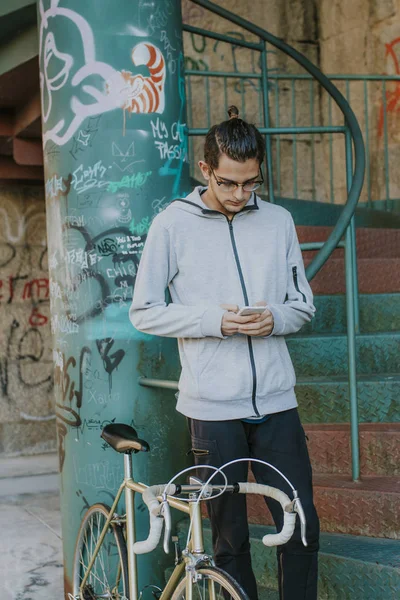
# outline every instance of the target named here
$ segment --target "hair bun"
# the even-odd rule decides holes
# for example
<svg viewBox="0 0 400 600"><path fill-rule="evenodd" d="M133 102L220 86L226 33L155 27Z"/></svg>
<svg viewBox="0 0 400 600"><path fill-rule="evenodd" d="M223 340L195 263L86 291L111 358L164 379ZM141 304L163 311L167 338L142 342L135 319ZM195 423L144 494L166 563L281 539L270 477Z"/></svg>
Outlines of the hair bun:
<svg viewBox="0 0 400 600"><path fill-rule="evenodd" d="M238 118L239 116L239 112L238 108L234 105L231 105L228 109L229 120L230 119Z"/></svg>

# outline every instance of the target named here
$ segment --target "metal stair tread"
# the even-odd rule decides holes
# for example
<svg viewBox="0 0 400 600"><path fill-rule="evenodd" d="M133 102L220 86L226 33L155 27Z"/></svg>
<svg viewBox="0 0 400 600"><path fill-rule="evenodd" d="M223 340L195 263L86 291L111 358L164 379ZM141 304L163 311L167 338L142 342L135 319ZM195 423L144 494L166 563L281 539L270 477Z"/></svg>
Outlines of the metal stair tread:
<svg viewBox="0 0 400 600"><path fill-rule="evenodd" d="M308 334L292 334L285 336L288 341L297 340L324 339L329 339L331 340L336 339L340 340L343 339L347 339L347 333L337 333L333 334L327 333L317 333L313 332ZM359 340L370 338L376 339L377 338L384 338L388 336L393 337L400 337L400 331L381 331L377 332L369 332L356 334L356 340L361 339Z"/></svg>
<svg viewBox="0 0 400 600"><path fill-rule="evenodd" d="M399 570L400 570L400 544L398 540L383 538L378 538L354 535L321 532L320 537L320 555L331 555L352 560L356 560L365 563L369 563L374 566L378 565ZM262 544L262 537L268 533L276 533L276 528L270 525L262 525L249 523L250 542ZM187 530L188 521L184 519L177 524L180 532ZM209 521L206 517L203 521L205 530L209 533L211 529ZM265 547L265 551L269 551Z"/></svg>
<svg viewBox="0 0 400 600"><path fill-rule="evenodd" d="M398 494L400 499L400 477L382 476L366 476L355 483L349 476L338 474L323 474L313 474L314 488L325 489L348 490L354 494L366 492L379 492L379 494Z"/></svg>
<svg viewBox="0 0 400 600"><path fill-rule="evenodd" d="M304 376L298 376L296 385L303 385L318 384L320 385L344 383L348 383L348 375L344 373L339 375L326 375ZM358 383L373 383L378 382L382 383L387 382L400 383L400 373L371 373L365 374L361 373L356 375Z"/></svg>
<svg viewBox="0 0 400 600"><path fill-rule="evenodd" d="M388 297L398 297L400 300L400 292L389 292L385 293L380 293L374 294L360 293L359 296L360 302L364 299L370 299L372 295L374 299L384 299ZM338 294L319 294L315 298L319 300L338 298L342 298L345 299L345 293Z"/></svg>
<svg viewBox="0 0 400 600"><path fill-rule="evenodd" d="M375 566L380 565L400 570L400 544L398 540L341 534L321 532L320 537L320 554L327 554L358 561L370 563ZM272 526L250 524L249 527L251 541L260 540L267 533L275 533L276 529Z"/></svg>
<svg viewBox="0 0 400 600"><path fill-rule="evenodd" d="M317 432L324 431L328 432L335 431L342 431L350 433L350 423L304 423L304 430L311 432ZM359 425L360 432L383 432L387 433L396 432L400 432L400 422L366 423L361 422Z"/></svg>

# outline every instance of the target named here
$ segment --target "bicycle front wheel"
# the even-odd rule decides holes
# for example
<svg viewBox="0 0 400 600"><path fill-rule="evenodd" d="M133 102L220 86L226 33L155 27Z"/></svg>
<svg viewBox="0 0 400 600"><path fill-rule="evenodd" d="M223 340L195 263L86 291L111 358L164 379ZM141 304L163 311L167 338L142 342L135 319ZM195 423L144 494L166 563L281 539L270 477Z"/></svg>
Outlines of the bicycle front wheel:
<svg viewBox="0 0 400 600"><path fill-rule="evenodd" d="M192 582L192 598L195 600L249 600L247 595L241 587L232 577L222 570L216 567L198 567L196 571L195 581ZM187 594L187 578L192 576L188 573L179 583L171 597L171 600L186 600Z"/></svg>
<svg viewBox="0 0 400 600"><path fill-rule="evenodd" d="M83 518L78 535L75 550L73 576L73 598L81 600L96 600L106 598L110 600L129 600L128 573L127 553L125 540L121 526L113 523L108 526L105 536L97 554L95 555L95 549L111 509L107 505L98 503L88 509ZM87 572L93 558L93 563L85 584L81 590L82 581Z"/></svg>

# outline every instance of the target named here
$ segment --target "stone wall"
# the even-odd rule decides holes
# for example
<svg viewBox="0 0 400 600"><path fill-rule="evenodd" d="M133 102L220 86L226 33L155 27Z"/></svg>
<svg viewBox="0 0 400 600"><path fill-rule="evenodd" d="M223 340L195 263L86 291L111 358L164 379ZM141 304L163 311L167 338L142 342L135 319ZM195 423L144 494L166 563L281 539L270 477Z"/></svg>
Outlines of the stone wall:
<svg viewBox="0 0 400 600"><path fill-rule="evenodd" d="M250 2L239 0L219 0L219 5L258 25L284 40L301 52L314 63L319 63L319 54L315 2L308 0L258 0ZM243 118L260 126L264 125L260 80L250 76L245 78L226 79L226 88L223 78L208 78L192 76L188 88L188 120L191 127L206 128L227 118L226 107L233 103L237 105ZM185 32L184 37L186 68L198 71L232 71L251 74L260 72L261 57L259 52L190 34ZM274 181L277 192L284 196L293 196L295 184L300 197L310 198L311 189L311 136L302 136L293 143L292 136L280 136L280 142L275 137L272 142L275 159ZM290 85L283 81L275 84L271 82L270 93L270 113L271 125L306 125L310 123L310 110L309 106L310 90L309 82L297 81L295 85L296 104L294 116L292 102L293 93ZM182 0L183 20L187 24L225 34L236 39L258 42L259 40L244 30L200 7L187 0ZM268 45L267 50L268 67L271 72L302 73L302 69L290 58ZM201 157L203 140L195 139L191 159L197 160ZM319 118L318 86L313 89L316 122ZM196 167L195 176L201 180L201 174ZM208 95L211 99L208 107L205 99ZM315 139L315 148L320 144L320 139ZM293 182L296 171L297 181ZM314 178L320 178L317 172Z"/></svg>
<svg viewBox="0 0 400 600"><path fill-rule="evenodd" d="M356 0L352 3L341 0L319 0L319 32L322 70L331 73L377 74L400 75L400 2L396 0ZM385 89L381 82L350 84L351 104L362 126L367 147L368 176L371 180L371 200L385 199L387 182L391 198L400 198L400 174L397 167L400 157L399 133L400 117L400 85L396 82L388 82ZM389 151L388 165L385 167L384 147L386 137ZM367 201L367 189L365 185L362 200ZM343 149L337 153L338 161L342 159ZM383 117L385 103L387 108L387 119ZM367 99L369 109L365 111L365 95ZM368 133L366 128L366 111L368 114Z"/></svg>
<svg viewBox="0 0 400 600"><path fill-rule="evenodd" d="M300 51L327 74L400 74L400 0L269 0L219 0L218 4L259 25ZM274 187L278 195L339 203L343 203L347 197L346 188L344 138L340 133L329 136L281 136L273 139L274 173ZM400 154L400 84L388 82L385 89L380 81L347 83L338 81L337 86L349 100L361 125L367 146L368 171L367 176L371 183L371 201L385 198L387 179L391 198L400 197L400 174L397 165ZM192 76L190 80L189 125L196 127L207 127L226 118L225 105L238 104L242 116L258 125L264 125L259 79L228 79L225 89L223 79L199 77ZM271 79L269 91L271 125L291 126L324 125L343 125L343 117L317 83ZM260 55L256 52L186 33L184 37L187 68L199 71L213 70L252 73L260 72ZM183 16L186 23L250 41L258 41L248 33L190 2L183 0ZM300 66L269 45L268 63L269 73L305 73ZM202 139L196 139L191 157L197 160L201 155ZM383 149L386 136L389 149L389 159L386 167ZM365 185L361 201L366 202L369 196ZM387 106L387 119L382 118L385 102ZM210 106L206 102L207 94L211 98ZM198 168L195 176L201 177Z"/></svg>
<svg viewBox="0 0 400 600"><path fill-rule="evenodd" d="M53 403L53 369L49 317L49 286L47 260L45 209L43 188L30 186L0 186L0 319L1 325L0 348L0 454L9 455L44 452L55 449L55 423Z"/></svg>

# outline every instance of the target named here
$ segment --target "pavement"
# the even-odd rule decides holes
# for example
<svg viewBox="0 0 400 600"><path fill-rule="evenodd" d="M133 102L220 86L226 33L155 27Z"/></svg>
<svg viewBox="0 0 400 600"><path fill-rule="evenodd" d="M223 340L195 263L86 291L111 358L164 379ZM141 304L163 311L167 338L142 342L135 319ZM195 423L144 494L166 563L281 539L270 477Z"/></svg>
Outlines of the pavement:
<svg viewBox="0 0 400 600"><path fill-rule="evenodd" d="M56 453L24 457L0 458L0 600L60 600L64 597L63 586L63 570L59 497L58 459Z"/></svg>

